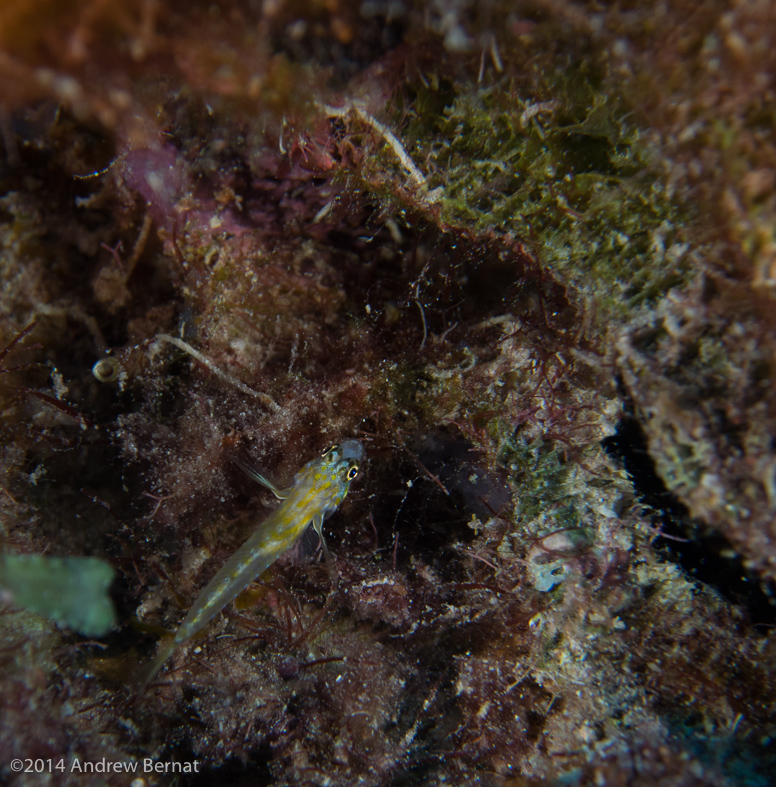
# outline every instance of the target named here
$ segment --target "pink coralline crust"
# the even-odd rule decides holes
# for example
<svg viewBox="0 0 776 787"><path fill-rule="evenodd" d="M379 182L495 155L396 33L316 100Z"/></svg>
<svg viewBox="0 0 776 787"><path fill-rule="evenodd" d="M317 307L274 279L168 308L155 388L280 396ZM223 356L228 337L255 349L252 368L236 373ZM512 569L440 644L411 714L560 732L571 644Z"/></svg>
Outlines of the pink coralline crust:
<svg viewBox="0 0 776 787"><path fill-rule="evenodd" d="M231 253L250 255L255 252L258 239L283 239L293 226L315 240L322 240L331 227L349 219L350 199L343 199L343 188L327 178L334 165L323 145L325 135L321 132L319 141L302 143L291 135L288 141L291 148L284 156L273 150L264 150L240 173L218 168L218 160L189 160L188 156L170 144L157 148L133 149L121 158L120 167L124 185L145 202L150 216L166 237L188 235L190 249L204 253L227 240L232 244ZM245 242L235 245L233 241L253 234Z"/></svg>
<svg viewBox="0 0 776 787"><path fill-rule="evenodd" d="M182 157L172 145L166 145L155 149L150 148L130 150L123 158L121 165L122 176L127 186L145 200L152 218L162 227L171 230L178 214L178 206L181 200L191 192L191 182L188 165Z"/></svg>

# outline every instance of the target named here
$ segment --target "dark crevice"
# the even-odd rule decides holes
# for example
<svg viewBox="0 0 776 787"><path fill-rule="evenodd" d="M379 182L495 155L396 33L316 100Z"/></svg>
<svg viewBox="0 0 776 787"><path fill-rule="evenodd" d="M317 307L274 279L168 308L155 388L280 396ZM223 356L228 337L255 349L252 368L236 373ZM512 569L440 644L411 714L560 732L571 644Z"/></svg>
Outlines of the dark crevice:
<svg viewBox="0 0 776 787"><path fill-rule="evenodd" d="M692 578L711 587L729 600L745 609L752 625L776 625L775 588L765 586L756 576L747 571L740 556L727 557L735 551L727 539L691 517L688 509L679 498L670 492L658 474L655 463L649 452L646 436L638 420L632 415L626 415L621 421L615 434L602 441L604 449L623 464L642 503L651 509L652 524L663 536L657 541L664 556L679 565Z"/></svg>

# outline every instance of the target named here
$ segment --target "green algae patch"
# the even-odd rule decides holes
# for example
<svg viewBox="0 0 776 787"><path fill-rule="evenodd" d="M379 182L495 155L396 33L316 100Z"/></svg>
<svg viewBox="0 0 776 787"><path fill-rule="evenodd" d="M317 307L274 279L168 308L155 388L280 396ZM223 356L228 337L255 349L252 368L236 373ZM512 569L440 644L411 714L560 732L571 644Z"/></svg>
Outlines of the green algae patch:
<svg viewBox="0 0 776 787"><path fill-rule="evenodd" d="M685 282L690 272L684 226L691 218L689 208L679 201L671 184L671 163L656 154L646 135L634 123L628 106L600 92L593 81L558 76L552 83L543 77L527 85L524 78L488 87L461 89L434 119L422 115L409 122L404 137L421 140L414 158L428 162L429 186L438 197L441 222L447 226L469 226L480 232L493 229L522 239L541 265L599 307L607 317L625 318L635 309L662 296L669 289ZM420 113L429 102L419 102L415 109Z"/></svg>
<svg viewBox="0 0 776 787"><path fill-rule="evenodd" d="M75 630L86 636L103 636L115 626L116 616L108 591L114 576L114 569L102 560L91 557L53 557L42 555L7 555L0 556L0 589L7 593L14 604L53 620L58 624Z"/></svg>
<svg viewBox="0 0 776 787"><path fill-rule="evenodd" d="M579 494L581 485L575 477L578 473L577 464L563 460L563 451L549 440L538 438L530 443L516 438L507 440L501 458L503 465L510 473L512 480L519 492L517 496L516 519L521 523L535 520L542 512L553 511L553 521L562 527L577 528L581 521L575 497Z"/></svg>

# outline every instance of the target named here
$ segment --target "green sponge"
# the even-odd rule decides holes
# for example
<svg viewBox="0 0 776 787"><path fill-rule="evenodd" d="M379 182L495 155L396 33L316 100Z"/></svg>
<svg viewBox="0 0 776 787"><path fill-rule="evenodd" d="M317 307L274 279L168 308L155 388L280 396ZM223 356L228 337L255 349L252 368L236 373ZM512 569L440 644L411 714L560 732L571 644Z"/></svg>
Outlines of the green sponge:
<svg viewBox="0 0 776 787"><path fill-rule="evenodd" d="M108 591L114 576L114 569L103 560L91 557L55 557L43 555L25 555L3 554L0 558L0 590L15 604L52 619L61 625L74 629L87 636L101 636L114 627L116 622L115 613Z"/></svg>

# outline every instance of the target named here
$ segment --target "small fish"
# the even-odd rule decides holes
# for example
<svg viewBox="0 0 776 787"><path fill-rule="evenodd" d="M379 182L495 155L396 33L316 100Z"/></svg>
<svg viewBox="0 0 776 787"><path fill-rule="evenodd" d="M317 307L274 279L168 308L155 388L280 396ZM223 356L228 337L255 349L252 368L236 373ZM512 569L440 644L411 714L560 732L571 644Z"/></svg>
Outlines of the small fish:
<svg viewBox="0 0 776 787"><path fill-rule="evenodd" d="M330 572L334 576L333 564L322 534L322 521L335 512L345 497L353 480L357 477L364 450L361 441L349 439L330 447L319 457L309 462L297 473L291 486L282 490L277 489L269 480L239 462L239 466L255 480L267 487L283 503L269 515L251 536L227 561L200 594L178 629L173 639L161 650L144 675L140 685L147 686L176 648L195 635L296 541L311 522L319 536Z"/></svg>

